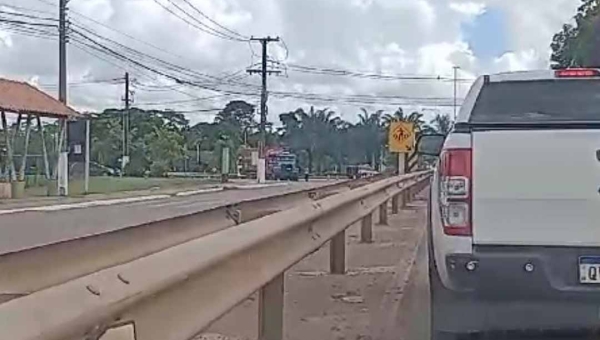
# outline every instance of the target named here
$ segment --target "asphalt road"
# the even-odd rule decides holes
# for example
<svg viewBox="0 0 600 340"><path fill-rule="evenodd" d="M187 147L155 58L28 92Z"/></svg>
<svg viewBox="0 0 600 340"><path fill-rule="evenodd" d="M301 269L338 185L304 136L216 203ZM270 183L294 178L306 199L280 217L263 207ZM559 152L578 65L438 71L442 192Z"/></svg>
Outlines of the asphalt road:
<svg viewBox="0 0 600 340"><path fill-rule="evenodd" d="M193 213L199 212L245 200L255 199L307 189L320 187L332 183L324 181L296 182L287 185L256 189L232 190L182 197L178 197L140 202L53 211L30 211L7 214L0 214L0 254L8 253L76 238L107 232Z"/></svg>

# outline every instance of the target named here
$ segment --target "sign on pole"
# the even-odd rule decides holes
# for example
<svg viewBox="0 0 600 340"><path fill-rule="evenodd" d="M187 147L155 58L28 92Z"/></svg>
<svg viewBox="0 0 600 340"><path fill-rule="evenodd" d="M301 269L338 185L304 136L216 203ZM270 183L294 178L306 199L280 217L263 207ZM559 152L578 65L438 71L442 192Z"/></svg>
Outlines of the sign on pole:
<svg viewBox="0 0 600 340"><path fill-rule="evenodd" d="M405 153L410 153L414 151L415 145L415 134L414 123L408 122L392 122L389 129L388 142L390 152Z"/></svg>

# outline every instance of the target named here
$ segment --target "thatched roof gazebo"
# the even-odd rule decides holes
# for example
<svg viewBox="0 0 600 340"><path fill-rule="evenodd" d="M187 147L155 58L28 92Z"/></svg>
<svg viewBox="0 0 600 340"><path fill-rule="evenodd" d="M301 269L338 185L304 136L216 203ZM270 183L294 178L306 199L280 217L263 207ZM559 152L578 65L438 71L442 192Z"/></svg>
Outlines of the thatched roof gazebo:
<svg viewBox="0 0 600 340"><path fill-rule="evenodd" d="M6 152L6 158L3 170L0 166L0 174L4 174L12 190L8 189L6 185L0 187L0 198L5 198L13 196L21 196L23 191L28 147L32 121L36 119L42 142L42 149L44 161L44 172L47 180L56 180L57 173L51 175L46 145L44 137L44 128L40 118L59 119L60 123L59 141L57 150L62 151L66 145L66 120L81 118L81 114L42 91L27 83L0 78L0 106L1 124ZM24 153L21 158L21 163L18 168L14 161L14 145L16 137L20 130L23 117L25 121ZM7 120L8 112L17 116L12 133Z"/></svg>

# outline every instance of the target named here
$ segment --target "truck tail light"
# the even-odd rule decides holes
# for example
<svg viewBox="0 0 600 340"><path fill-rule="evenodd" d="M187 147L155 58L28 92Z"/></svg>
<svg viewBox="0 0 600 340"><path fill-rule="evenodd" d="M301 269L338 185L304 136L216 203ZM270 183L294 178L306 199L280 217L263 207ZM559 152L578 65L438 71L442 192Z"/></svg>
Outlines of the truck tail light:
<svg viewBox="0 0 600 340"><path fill-rule="evenodd" d="M596 77L600 77L600 70L596 69L580 68L570 68L568 69L561 69L555 71L555 77L560 78L577 78Z"/></svg>
<svg viewBox="0 0 600 340"><path fill-rule="evenodd" d="M472 236L472 214L471 210L472 202L472 192L471 188L472 178L472 149L462 148L460 149L447 149L442 152L440 162L440 197L442 221L445 234L456 236Z"/></svg>

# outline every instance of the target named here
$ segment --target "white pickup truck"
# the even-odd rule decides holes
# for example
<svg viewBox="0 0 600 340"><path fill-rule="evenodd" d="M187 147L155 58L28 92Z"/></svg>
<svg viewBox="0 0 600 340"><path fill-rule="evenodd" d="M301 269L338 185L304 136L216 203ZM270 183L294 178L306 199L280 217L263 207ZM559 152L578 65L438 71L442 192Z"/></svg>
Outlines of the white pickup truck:
<svg viewBox="0 0 600 340"><path fill-rule="evenodd" d="M489 332L598 329L600 323L600 69L567 69L499 74L480 77L471 88L460 111L454 129L445 140L431 187L429 226L429 267L431 293L432 339L454 339L457 334Z"/></svg>

